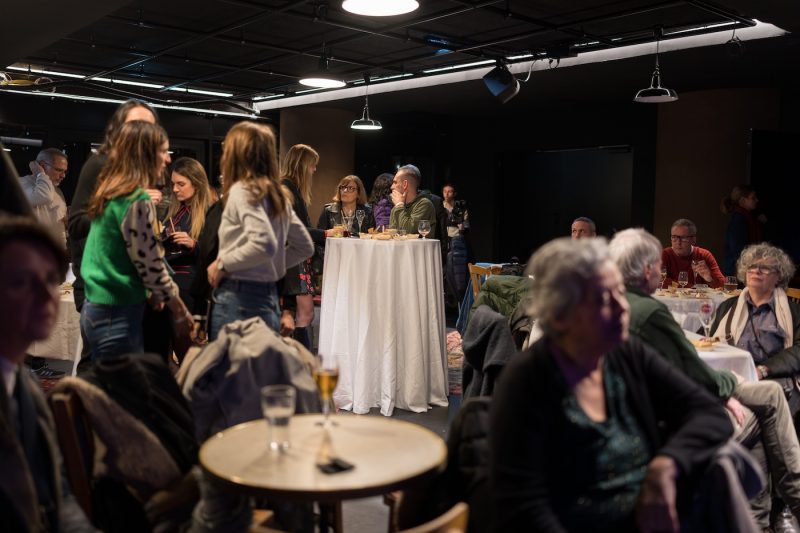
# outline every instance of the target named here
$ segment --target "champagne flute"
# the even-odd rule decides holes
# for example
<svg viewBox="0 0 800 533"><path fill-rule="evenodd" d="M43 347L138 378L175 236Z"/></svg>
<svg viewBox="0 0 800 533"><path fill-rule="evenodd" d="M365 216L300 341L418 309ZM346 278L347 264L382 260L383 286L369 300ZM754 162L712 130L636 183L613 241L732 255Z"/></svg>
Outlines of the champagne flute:
<svg viewBox="0 0 800 533"><path fill-rule="evenodd" d="M365 217L365 211L361 209L357 209L355 214L357 222L358 222L358 233L360 234L362 230L362 227L363 221Z"/></svg>
<svg viewBox="0 0 800 533"><path fill-rule="evenodd" d="M418 226L418 233L423 236L424 240L431 231L431 225L429 220L420 220Z"/></svg>
<svg viewBox="0 0 800 533"><path fill-rule="evenodd" d="M323 427L328 428L335 424L330 421L331 408L333 404L332 396L338 382L339 370L336 358L332 357L319 356L316 367L313 372L314 379L319 391L321 400L324 419L322 423Z"/></svg>
<svg viewBox="0 0 800 533"><path fill-rule="evenodd" d="M663 291L665 281L667 276L667 267L663 265L662 266L660 272L661 280L660 287Z"/></svg>
<svg viewBox="0 0 800 533"><path fill-rule="evenodd" d="M688 272L684 271L680 271L678 275L678 283L680 286L683 290L688 283Z"/></svg>
<svg viewBox="0 0 800 533"><path fill-rule="evenodd" d="M701 302L700 307L698 311L698 315L706 337L710 337L710 329L715 309L715 304L713 300L709 299L703 299Z"/></svg>

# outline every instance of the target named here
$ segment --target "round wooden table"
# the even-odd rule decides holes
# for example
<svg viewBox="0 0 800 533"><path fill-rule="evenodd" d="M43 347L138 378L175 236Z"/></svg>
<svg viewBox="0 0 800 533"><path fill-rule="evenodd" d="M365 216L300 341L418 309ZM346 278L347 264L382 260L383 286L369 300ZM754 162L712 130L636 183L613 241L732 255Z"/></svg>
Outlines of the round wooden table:
<svg viewBox="0 0 800 533"><path fill-rule="evenodd" d="M322 414L295 415L290 422L290 449L286 452L272 452L267 445L267 426L265 420L255 420L229 428L209 438L202 446L199 453L200 464L211 477L239 492L292 501L335 502L381 494L402 488L414 482L435 474L444 467L447 455L445 441L431 431L415 424L378 416L333 416L336 425L330 429L329 440L320 424ZM333 455L354 465L353 470L326 475L316 467L317 459L325 444Z"/></svg>

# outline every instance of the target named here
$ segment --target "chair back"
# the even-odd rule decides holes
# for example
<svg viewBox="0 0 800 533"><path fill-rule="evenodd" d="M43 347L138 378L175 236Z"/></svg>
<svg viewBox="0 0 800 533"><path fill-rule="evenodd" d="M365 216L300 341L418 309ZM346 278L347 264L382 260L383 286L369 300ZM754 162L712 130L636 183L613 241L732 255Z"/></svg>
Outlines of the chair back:
<svg viewBox="0 0 800 533"><path fill-rule="evenodd" d="M86 412L78 396L71 392L55 392L49 396L49 402L53 415L56 431L64 462L67 479L73 494L89 520L93 520L92 509L91 482L94 453L94 442L93 432Z"/></svg>
<svg viewBox="0 0 800 533"><path fill-rule="evenodd" d="M796 303L800 303L800 288L788 288L787 287L786 292L788 298Z"/></svg>
<svg viewBox="0 0 800 533"><path fill-rule="evenodd" d="M466 503L460 502L455 504L452 508L440 516L426 523L416 527L398 533L465 533L467 527L469 512L469 507Z"/></svg>
<svg viewBox="0 0 800 533"><path fill-rule="evenodd" d="M498 266L484 267L479 266L472 263L468 263L468 267L473 294L474 297L477 297L484 280L491 275L500 273L502 269Z"/></svg>

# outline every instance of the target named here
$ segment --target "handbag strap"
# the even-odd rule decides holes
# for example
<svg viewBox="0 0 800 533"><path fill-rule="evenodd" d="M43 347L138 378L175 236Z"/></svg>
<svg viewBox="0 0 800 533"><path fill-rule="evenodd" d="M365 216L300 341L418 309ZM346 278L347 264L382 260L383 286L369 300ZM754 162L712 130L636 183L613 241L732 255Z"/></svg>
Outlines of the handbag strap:
<svg viewBox="0 0 800 533"><path fill-rule="evenodd" d="M738 297L734 303L734 304L730 310L728 316L725 326L725 339L728 344L735 347L735 343L732 335L731 334L731 326L732 322L738 303Z"/></svg>

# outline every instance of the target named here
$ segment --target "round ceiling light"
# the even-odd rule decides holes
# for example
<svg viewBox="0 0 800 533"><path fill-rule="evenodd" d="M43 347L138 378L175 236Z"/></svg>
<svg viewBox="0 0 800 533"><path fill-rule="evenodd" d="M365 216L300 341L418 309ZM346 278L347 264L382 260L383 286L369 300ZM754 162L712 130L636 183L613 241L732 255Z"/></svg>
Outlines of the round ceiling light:
<svg viewBox="0 0 800 533"><path fill-rule="evenodd" d="M319 73L305 77L299 80L299 83L306 86L317 88L338 88L345 87L346 83L342 80L329 77L325 77Z"/></svg>
<svg viewBox="0 0 800 533"><path fill-rule="evenodd" d="M369 16L389 16L405 14L416 10L419 6L418 0L345 0L341 3L344 10L355 14Z"/></svg>

